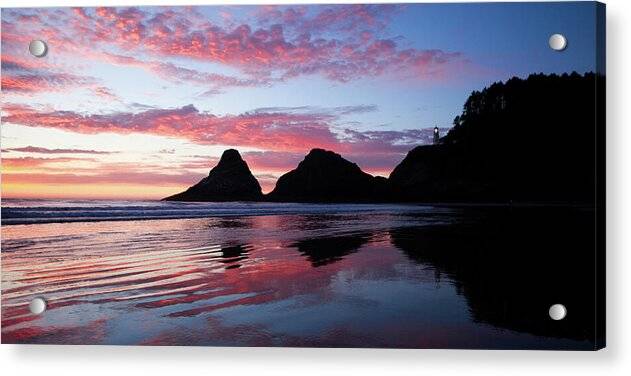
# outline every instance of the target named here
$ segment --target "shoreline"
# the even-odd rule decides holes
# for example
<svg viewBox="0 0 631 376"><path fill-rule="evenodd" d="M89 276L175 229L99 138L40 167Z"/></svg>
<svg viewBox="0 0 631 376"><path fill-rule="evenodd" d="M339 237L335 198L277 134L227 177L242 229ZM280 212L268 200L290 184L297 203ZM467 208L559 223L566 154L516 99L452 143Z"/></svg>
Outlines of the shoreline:
<svg viewBox="0 0 631 376"><path fill-rule="evenodd" d="M71 207L57 206L44 206L40 207L26 206L2 207L3 214L0 224L4 226L23 226L43 224L110 222L164 220L230 218L274 216L342 215L372 215L388 213L397 213L422 214L433 208L445 209L474 208L521 209L535 208L560 209L595 210L596 205L580 203L431 203L275 203L285 205L277 208L271 203L263 203L266 207L252 205L260 202L221 202L215 204L227 204L221 207L204 207L203 204L213 204L206 202L198 202L191 205L180 206L182 212L175 214L168 214L176 209L169 202L163 207L158 206L145 209L141 206L134 205L126 206L104 207L75 206ZM86 215L42 217L21 217L5 218L7 210L15 213L44 211L65 213L82 212ZM137 208L137 210L129 210L129 215L117 215L90 216L91 212L98 212L109 211L122 214L129 208ZM238 207L230 208L230 204L248 205L248 207ZM196 208L200 209L189 213L185 212ZM134 211L142 212L143 214L134 215Z"/></svg>

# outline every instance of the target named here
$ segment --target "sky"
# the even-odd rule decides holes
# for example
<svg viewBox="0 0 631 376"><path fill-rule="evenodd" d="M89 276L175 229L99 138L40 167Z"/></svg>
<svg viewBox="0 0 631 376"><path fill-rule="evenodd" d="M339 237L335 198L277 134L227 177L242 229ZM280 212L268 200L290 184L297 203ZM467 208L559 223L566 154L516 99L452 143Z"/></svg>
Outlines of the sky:
<svg viewBox="0 0 631 376"><path fill-rule="evenodd" d="M312 147L333 150L371 174L386 177L412 147L431 142L433 126L446 133L470 93L494 82L536 73L588 72L596 70L595 5L587 3L526 3L333 5L2 9L2 198L157 199L182 191L206 176L226 148L237 148L266 192L272 190L278 177L294 168ZM552 33L565 34L569 47L562 52L552 51L546 42ZM30 56L27 45L34 39L44 40L50 49L44 58ZM542 131L534 124L532 133Z"/></svg>

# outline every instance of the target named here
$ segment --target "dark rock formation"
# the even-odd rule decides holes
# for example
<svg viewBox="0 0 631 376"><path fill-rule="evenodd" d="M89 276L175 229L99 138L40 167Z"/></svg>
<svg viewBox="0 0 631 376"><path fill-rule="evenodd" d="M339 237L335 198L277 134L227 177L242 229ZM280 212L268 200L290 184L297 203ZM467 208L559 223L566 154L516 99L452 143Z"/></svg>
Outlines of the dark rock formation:
<svg viewBox="0 0 631 376"><path fill-rule="evenodd" d="M387 182L385 178L374 177L362 171L357 165L342 158L339 154L321 149L312 149L304 160L300 162L297 168L285 174L279 178L273 191L267 195L267 199L271 201L296 202L358 202L383 201L383 195L387 188Z"/></svg>
<svg viewBox="0 0 631 376"><path fill-rule="evenodd" d="M582 75L574 73L569 75L532 75L526 79L513 78L504 83L496 83L478 92L473 92L465 103L463 113L454 120L454 128L436 145L420 146L410 151L404 160L394 169L389 178L396 200L402 201L551 202L594 203L596 187L596 159L600 158L599 170L604 168L604 77L589 73Z"/></svg>
<svg viewBox="0 0 631 376"><path fill-rule="evenodd" d="M434 145L419 146L410 151L388 178L374 177L364 172L355 164L330 151L314 148L295 169L280 177L273 191L263 198L260 186L236 150L227 150L209 176L184 192L164 199L183 201L230 201L327 202L535 202L594 203L598 184L604 184L604 77L591 73L583 75L574 73L561 75L532 75L526 79L514 78L471 93L464 106L463 113L454 119L454 127ZM604 186L599 186L598 192L604 192ZM603 177L596 180L597 173Z"/></svg>
<svg viewBox="0 0 631 376"><path fill-rule="evenodd" d="M261 188L257 180L251 173L247 164L241 157L238 151L233 149L225 150L218 164L210 171L209 175L196 184L185 191L163 199L169 201L206 201L210 202L219 201L259 201L263 199Z"/></svg>

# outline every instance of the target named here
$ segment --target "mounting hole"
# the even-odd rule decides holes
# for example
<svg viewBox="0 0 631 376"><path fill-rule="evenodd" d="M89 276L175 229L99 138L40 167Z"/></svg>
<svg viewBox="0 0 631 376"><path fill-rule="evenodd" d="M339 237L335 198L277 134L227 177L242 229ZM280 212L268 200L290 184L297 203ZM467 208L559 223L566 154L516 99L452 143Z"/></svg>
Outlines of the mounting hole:
<svg viewBox="0 0 631 376"><path fill-rule="evenodd" d="M562 304L553 304L549 309L549 315L552 319L557 321L560 320L564 319L566 317L567 311L566 307Z"/></svg>
<svg viewBox="0 0 631 376"><path fill-rule="evenodd" d="M550 48L556 51L563 51L567 46L567 40L564 35L560 34L554 34L550 36L549 40L549 44Z"/></svg>
<svg viewBox="0 0 631 376"><path fill-rule="evenodd" d="M34 298L29 304L29 309L32 314L37 315L41 314L42 313L46 310L47 305L46 301L42 298Z"/></svg>
<svg viewBox="0 0 631 376"><path fill-rule="evenodd" d="M32 40L29 44L29 51L33 56L38 57L43 57L47 54L48 48L45 42L41 40Z"/></svg>

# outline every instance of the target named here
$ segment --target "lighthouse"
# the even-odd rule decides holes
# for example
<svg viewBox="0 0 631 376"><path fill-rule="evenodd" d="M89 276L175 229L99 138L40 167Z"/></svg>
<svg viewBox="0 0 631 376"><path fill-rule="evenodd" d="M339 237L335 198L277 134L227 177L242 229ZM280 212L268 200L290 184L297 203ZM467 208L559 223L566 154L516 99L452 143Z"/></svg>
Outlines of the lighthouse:
<svg viewBox="0 0 631 376"><path fill-rule="evenodd" d="M433 144L438 144L439 142L440 136L439 132L439 128L436 126L435 125L433 132Z"/></svg>

